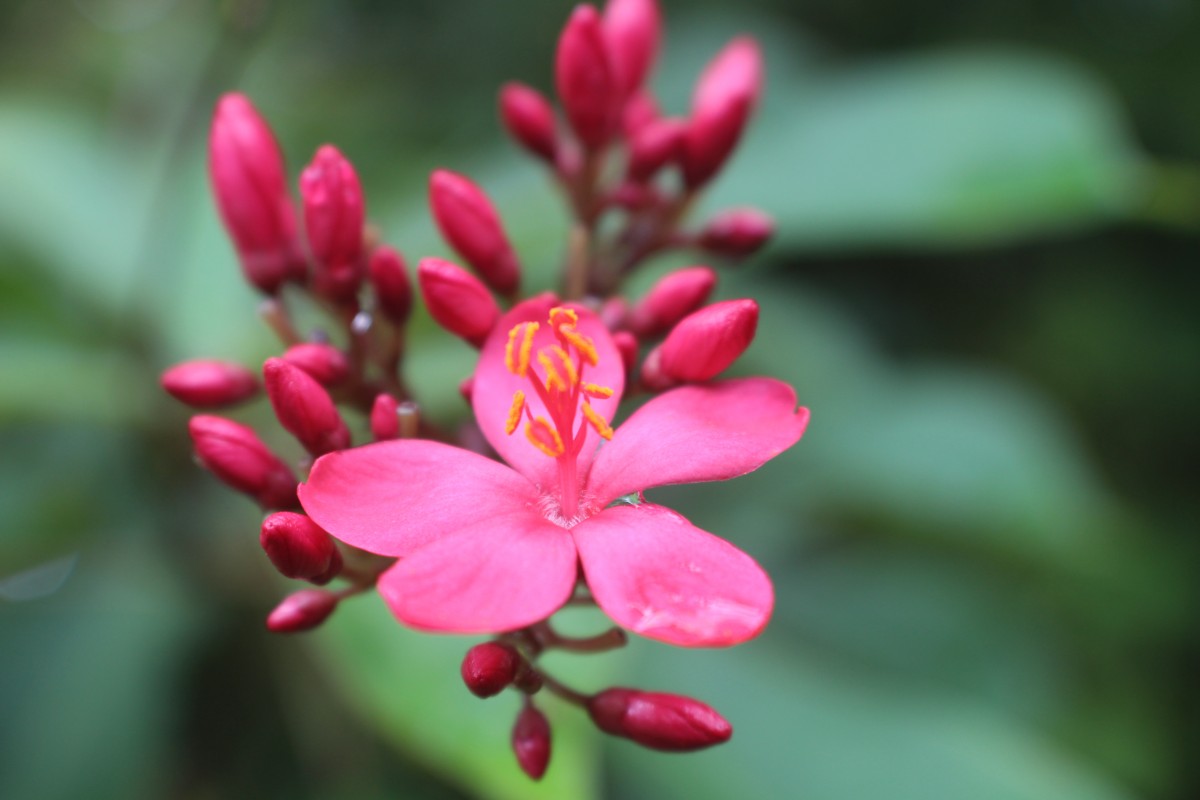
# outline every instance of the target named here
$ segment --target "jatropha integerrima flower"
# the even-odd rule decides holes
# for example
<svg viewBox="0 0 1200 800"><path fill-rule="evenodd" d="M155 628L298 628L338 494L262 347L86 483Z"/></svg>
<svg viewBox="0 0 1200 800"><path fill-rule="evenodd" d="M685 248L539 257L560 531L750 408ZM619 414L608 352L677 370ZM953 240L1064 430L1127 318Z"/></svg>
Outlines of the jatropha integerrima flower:
<svg viewBox="0 0 1200 800"><path fill-rule="evenodd" d="M614 687L589 696L569 688L540 663L545 651L600 652L625 645L627 632L683 647L733 646L759 635L770 618L775 594L767 574L748 554L644 496L656 486L729 479L756 469L800 439L809 418L790 387L767 376L718 380L754 340L759 308L751 297L711 303L718 272L703 263L668 273L638 299L620 294L625 278L664 250L695 250L727 260L747 256L768 240L773 226L768 216L749 207L723 212L696 227L684 227L696 197L727 163L757 102L762 82L761 56L753 39L737 37L704 69L687 118L664 118L646 80L658 56L662 27L656 0L610 0L602 10L580 5L569 18L556 49L553 77L559 107L533 87L509 82L500 90L500 120L519 145L545 167L562 193L572 219L559 291L521 295L521 263L492 200L469 177L438 167L429 179L430 214L468 269L441 258L418 259L414 287L404 257L367 224L362 186L348 157L331 145L323 145L299 178L299 207L293 202L275 135L248 99L235 93L219 99L210 137L210 169L217 206L250 282L265 295L258 312L280 339L282 351L255 370L225 361L190 361L167 370L161 383L174 396L195 408L234 408L265 391L280 427L296 440L277 452L254 429L226 417L195 415L189 427L200 464L268 511L259 533L269 563L284 577L332 587L295 590L266 615L267 629L285 634L319 627L349 596L377 589L399 622L418 629L490 636L469 650L461 665L462 680L480 698L511 690L523 696L510 741L519 767L536 780L549 766L552 736L538 693L547 692L581 708L601 731L659 750L691 750L724 742L733 728L705 703L679 695ZM475 426L445 432L423 420L417 400L426 387L404 381L408 322L416 293L439 326L480 351L474 371L458 387L474 413ZM561 635L552 616L566 604L595 605L616 624L588 638ZM327 327L306 334L296 329L292 308L298 301L328 315ZM627 397L647 400L621 424L614 423Z"/></svg>

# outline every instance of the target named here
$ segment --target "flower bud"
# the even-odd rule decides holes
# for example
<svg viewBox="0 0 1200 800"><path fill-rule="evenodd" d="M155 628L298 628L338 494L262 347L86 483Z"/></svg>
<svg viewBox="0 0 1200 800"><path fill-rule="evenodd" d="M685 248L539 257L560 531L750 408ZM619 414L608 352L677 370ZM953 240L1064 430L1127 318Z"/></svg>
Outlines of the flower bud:
<svg viewBox="0 0 1200 800"><path fill-rule="evenodd" d="M663 344L648 356L644 368L644 377L654 384L658 375L672 382L700 382L710 380L731 365L745 350L754 338L758 317L758 305L750 298L720 302L706 307L684 318L669 334Z"/></svg>
<svg viewBox="0 0 1200 800"><path fill-rule="evenodd" d="M686 123L676 119L661 119L646 124L630 139L627 166L627 176L634 181L646 181L665 165L676 157L687 129Z"/></svg>
<svg viewBox="0 0 1200 800"><path fill-rule="evenodd" d="M363 194L358 176L349 161L333 145L323 145L317 151L312 161L300 176L300 191L303 203L305 229L315 264L313 287L318 294L337 301L346 301L356 295L363 276L362 264L363 234L365 215Z"/></svg>
<svg viewBox="0 0 1200 800"><path fill-rule="evenodd" d="M373 251L369 263L369 277L375 292L378 309L396 325L403 325L407 320L411 312L412 302L412 289L403 258L397 250L387 246L380 246Z"/></svg>
<svg viewBox="0 0 1200 800"><path fill-rule="evenodd" d="M652 67L658 51L661 29L660 13L655 0L609 0L604 9L603 26L614 71L623 97L628 97L642 85Z"/></svg>
<svg viewBox="0 0 1200 800"><path fill-rule="evenodd" d="M549 723L544 714L530 703L526 703L518 717L512 733L512 746L521 769L532 779L539 780L545 773L551 754L551 737Z"/></svg>
<svg viewBox="0 0 1200 800"><path fill-rule="evenodd" d="M761 92L763 77L762 59L757 43L749 37L739 37L731 42L706 68L700 77L693 96L692 111L682 148L682 165L686 184L691 188L699 187L717 173L735 147Z"/></svg>
<svg viewBox="0 0 1200 800"><path fill-rule="evenodd" d="M460 382L458 388L460 395L469 406L472 402L472 397L474 389L474 375L469 375Z"/></svg>
<svg viewBox="0 0 1200 800"><path fill-rule="evenodd" d="M717 278L713 270L704 266L695 266L674 271L661 278L632 309L627 324L628 328L637 335L644 338L657 336L669 330L684 317L699 308L705 303L715 286Z"/></svg>
<svg viewBox="0 0 1200 800"><path fill-rule="evenodd" d="M427 308L436 322L450 332L464 339L476 347L480 347L498 320L501 313L492 295L482 283L464 270L450 262L435 258L425 258L418 264L418 283Z"/></svg>
<svg viewBox="0 0 1200 800"><path fill-rule="evenodd" d="M318 626L327 619L337 606L339 599L338 595L327 591L312 589L304 589L289 595L271 612L266 621L266 626L270 631L278 633L289 633L309 630Z"/></svg>
<svg viewBox="0 0 1200 800"><path fill-rule="evenodd" d="M272 563L282 575L289 578L309 580L326 576L336 559L339 566L341 561L339 552L330 535L307 516L295 512L281 511L270 515L261 524L260 543Z"/></svg>
<svg viewBox="0 0 1200 800"><path fill-rule="evenodd" d="M316 380L303 370L279 358L270 358L265 363L263 369L267 393L278 420L314 456L350 447L350 434L328 393Z"/></svg>
<svg viewBox="0 0 1200 800"><path fill-rule="evenodd" d="M687 751L700 749L727 741L733 732L728 722L709 706L690 698L673 694L645 692L632 689L614 688L603 691L590 699L587 706L590 716L597 727L609 734L623 737L649 748L668 751Z"/></svg>
<svg viewBox="0 0 1200 800"><path fill-rule="evenodd" d="M303 278L305 267L297 239L295 211L289 193L282 153L269 127L245 95L230 93L221 97L216 106L209 137L209 172L218 211L238 253L244 275L252 285L267 294L275 294L286 280Z"/></svg>
<svg viewBox="0 0 1200 800"><path fill-rule="evenodd" d="M370 415L370 427L375 441L391 440L397 438L399 433L399 421L397 415L398 403L390 394L382 393L375 398Z"/></svg>
<svg viewBox="0 0 1200 800"><path fill-rule="evenodd" d="M311 342L294 345L286 350L282 356L283 360L307 373L325 387L339 383L348 376L350 369L346 356L337 348L330 344L319 342Z"/></svg>
<svg viewBox="0 0 1200 800"><path fill-rule="evenodd" d="M512 683L523 660L512 646L495 642L486 642L472 647L468 651L461 665L461 674L468 689L474 694L482 698L494 696Z"/></svg>
<svg viewBox="0 0 1200 800"><path fill-rule="evenodd" d="M197 408L216 408L232 405L254 396L259 390L259 383L253 372L239 364L216 360L193 360L173 366L162 374L160 382L165 391L181 402Z"/></svg>
<svg viewBox="0 0 1200 800"><path fill-rule="evenodd" d="M476 185L465 177L446 170L437 170L430 177L430 203L435 220L444 237L466 262L496 291L506 295L515 292L519 284L520 270L519 263L503 229L499 216L485 193Z"/></svg>
<svg viewBox="0 0 1200 800"><path fill-rule="evenodd" d="M221 417L199 415L191 418L189 428L196 455L203 465L226 484L253 497L265 508L290 508L297 506L296 489L297 481L289 467L265 445L249 427Z"/></svg>
<svg viewBox="0 0 1200 800"><path fill-rule="evenodd" d="M555 65L556 87L569 123L580 141L590 149L597 149L608 141L618 121L622 95L621 85L611 63L600 16L593 6L581 5L575 8L562 33L558 45Z"/></svg>
<svg viewBox="0 0 1200 800"><path fill-rule="evenodd" d="M751 208L741 208L728 210L717 214L705 226L697 238L698 246L717 254L733 258L744 258L754 253L768 241L774 232L774 223L771 217L761 211Z"/></svg>
<svg viewBox="0 0 1200 800"><path fill-rule="evenodd" d="M660 109L652 93L645 88L634 93L632 97L628 100L622 113L621 126L624 136L631 139L646 125L660 118Z"/></svg>
<svg viewBox="0 0 1200 800"><path fill-rule="evenodd" d="M545 97L533 88L519 82L510 82L502 86L499 105L502 121L511 136L527 150L552 165L555 161L557 146L556 123L553 109Z"/></svg>
<svg viewBox="0 0 1200 800"><path fill-rule="evenodd" d="M619 331L613 334L613 341L620 353L626 374L631 374L636 366L639 348L639 343L637 337L629 331Z"/></svg>

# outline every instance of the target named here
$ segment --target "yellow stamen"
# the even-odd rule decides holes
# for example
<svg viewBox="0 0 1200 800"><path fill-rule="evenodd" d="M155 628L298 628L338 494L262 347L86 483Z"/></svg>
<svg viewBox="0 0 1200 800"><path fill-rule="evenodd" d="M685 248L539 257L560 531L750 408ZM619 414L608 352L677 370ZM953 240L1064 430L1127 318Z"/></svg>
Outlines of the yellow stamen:
<svg viewBox="0 0 1200 800"><path fill-rule="evenodd" d="M550 325L557 330L560 326L567 325L573 327L578 323L578 314L572 309L564 307L553 307L549 313L549 319Z"/></svg>
<svg viewBox="0 0 1200 800"><path fill-rule="evenodd" d="M534 336L539 328L539 324L535 322L528 322L519 324L510 329L505 354L505 361L507 369L513 374L522 378L526 377L531 355ZM516 342L520 337L520 343Z"/></svg>
<svg viewBox="0 0 1200 800"><path fill-rule="evenodd" d="M526 438L543 453L553 458L560 456L564 451L563 443L559 434L544 418L539 417L527 423L525 429Z"/></svg>
<svg viewBox="0 0 1200 800"><path fill-rule="evenodd" d="M505 427L505 431L507 435L511 435L519 425L520 419L525 407L525 393L519 390L514 393L512 404L509 411Z"/></svg>
<svg viewBox="0 0 1200 800"><path fill-rule="evenodd" d="M584 403L582 407L584 415L588 422L596 431L600 436L607 440L612 438L613 434L613 430L604 418L590 406L590 404Z"/></svg>
<svg viewBox="0 0 1200 800"><path fill-rule="evenodd" d="M574 331L560 328L558 331L567 342L576 349L582 360L592 366L598 365L598 354L592 341L589 337L578 333Z"/></svg>
<svg viewBox="0 0 1200 800"><path fill-rule="evenodd" d="M545 382L545 386L548 391L557 390L565 392L569 387L558 368L548 354L549 347L540 351L537 356L539 362L546 373Z"/></svg>
<svg viewBox="0 0 1200 800"><path fill-rule="evenodd" d="M557 346L552 346L551 351L556 357L561 364L562 370L566 375L568 385L573 387L579 383L579 377L575 366L568 352L562 348Z"/></svg>
<svg viewBox="0 0 1200 800"><path fill-rule="evenodd" d="M612 397L615 392L611 388L591 383L585 382L582 386L583 393L589 397L600 399L606 399Z"/></svg>

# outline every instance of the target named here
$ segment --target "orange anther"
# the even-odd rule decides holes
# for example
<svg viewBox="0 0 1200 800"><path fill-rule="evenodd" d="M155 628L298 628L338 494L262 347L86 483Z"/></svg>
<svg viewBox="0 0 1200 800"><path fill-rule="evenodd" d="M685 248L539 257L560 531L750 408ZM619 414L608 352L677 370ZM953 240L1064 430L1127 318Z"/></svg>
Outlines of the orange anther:
<svg viewBox="0 0 1200 800"><path fill-rule="evenodd" d="M519 324L510 329L505 354L505 361L507 369L513 374L519 377L526 377L531 355L534 336L539 328L539 324L535 322L528 322Z"/></svg>
<svg viewBox="0 0 1200 800"><path fill-rule="evenodd" d="M573 327L578 323L578 313L572 309L565 307L553 307L549 313L549 321L551 326L556 329L565 325Z"/></svg>
<svg viewBox="0 0 1200 800"><path fill-rule="evenodd" d="M538 417L526 424L525 433L528 440L543 453L553 458L560 456L564 451L562 440L557 431L542 417Z"/></svg>
<svg viewBox="0 0 1200 800"><path fill-rule="evenodd" d="M607 440L612 438L613 434L613 430L605 419L587 403L583 403L582 409L585 417L588 422L596 431L600 436Z"/></svg>
<svg viewBox="0 0 1200 800"><path fill-rule="evenodd" d="M615 392L611 388L591 383L585 382L582 386L583 393L589 397L600 399L606 399L612 397Z"/></svg>
<svg viewBox="0 0 1200 800"><path fill-rule="evenodd" d="M539 363L545 372L545 388L549 391L557 390L563 392L567 391L569 387L553 360L548 354L549 347L538 352L537 358Z"/></svg>
<svg viewBox="0 0 1200 800"><path fill-rule="evenodd" d="M518 390L514 394L511 406L508 415L505 427L505 431L507 435L511 435L519 425L520 419L525 407L525 396L523 391Z"/></svg>

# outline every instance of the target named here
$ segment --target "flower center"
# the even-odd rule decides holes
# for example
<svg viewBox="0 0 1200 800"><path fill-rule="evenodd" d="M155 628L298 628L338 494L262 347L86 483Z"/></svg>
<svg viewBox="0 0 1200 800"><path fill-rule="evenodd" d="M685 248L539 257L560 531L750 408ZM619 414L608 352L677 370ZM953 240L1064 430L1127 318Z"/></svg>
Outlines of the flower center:
<svg viewBox="0 0 1200 800"><path fill-rule="evenodd" d="M546 416L535 415L526 400L526 392L519 390L514 393L505 428L507 434L512 435L525 419L524 434L529 443L547 456L556 460L559 473L561 511L556 514L546 514L568 527L579 521L579 485L577 462L590 426L604 439L611 439L613 432L607 422L590 404L590 400L612 397L613 389L583 381L585 369L598 365L598 355L592 339L576 331L578 316L574 310L562 306L550 309L547 323L558 342L533 351L534 336L541 327L537 322L520 323L509 331L505 353L506 367L512 374L528 380L532 391L542 402Z"/></svg>

